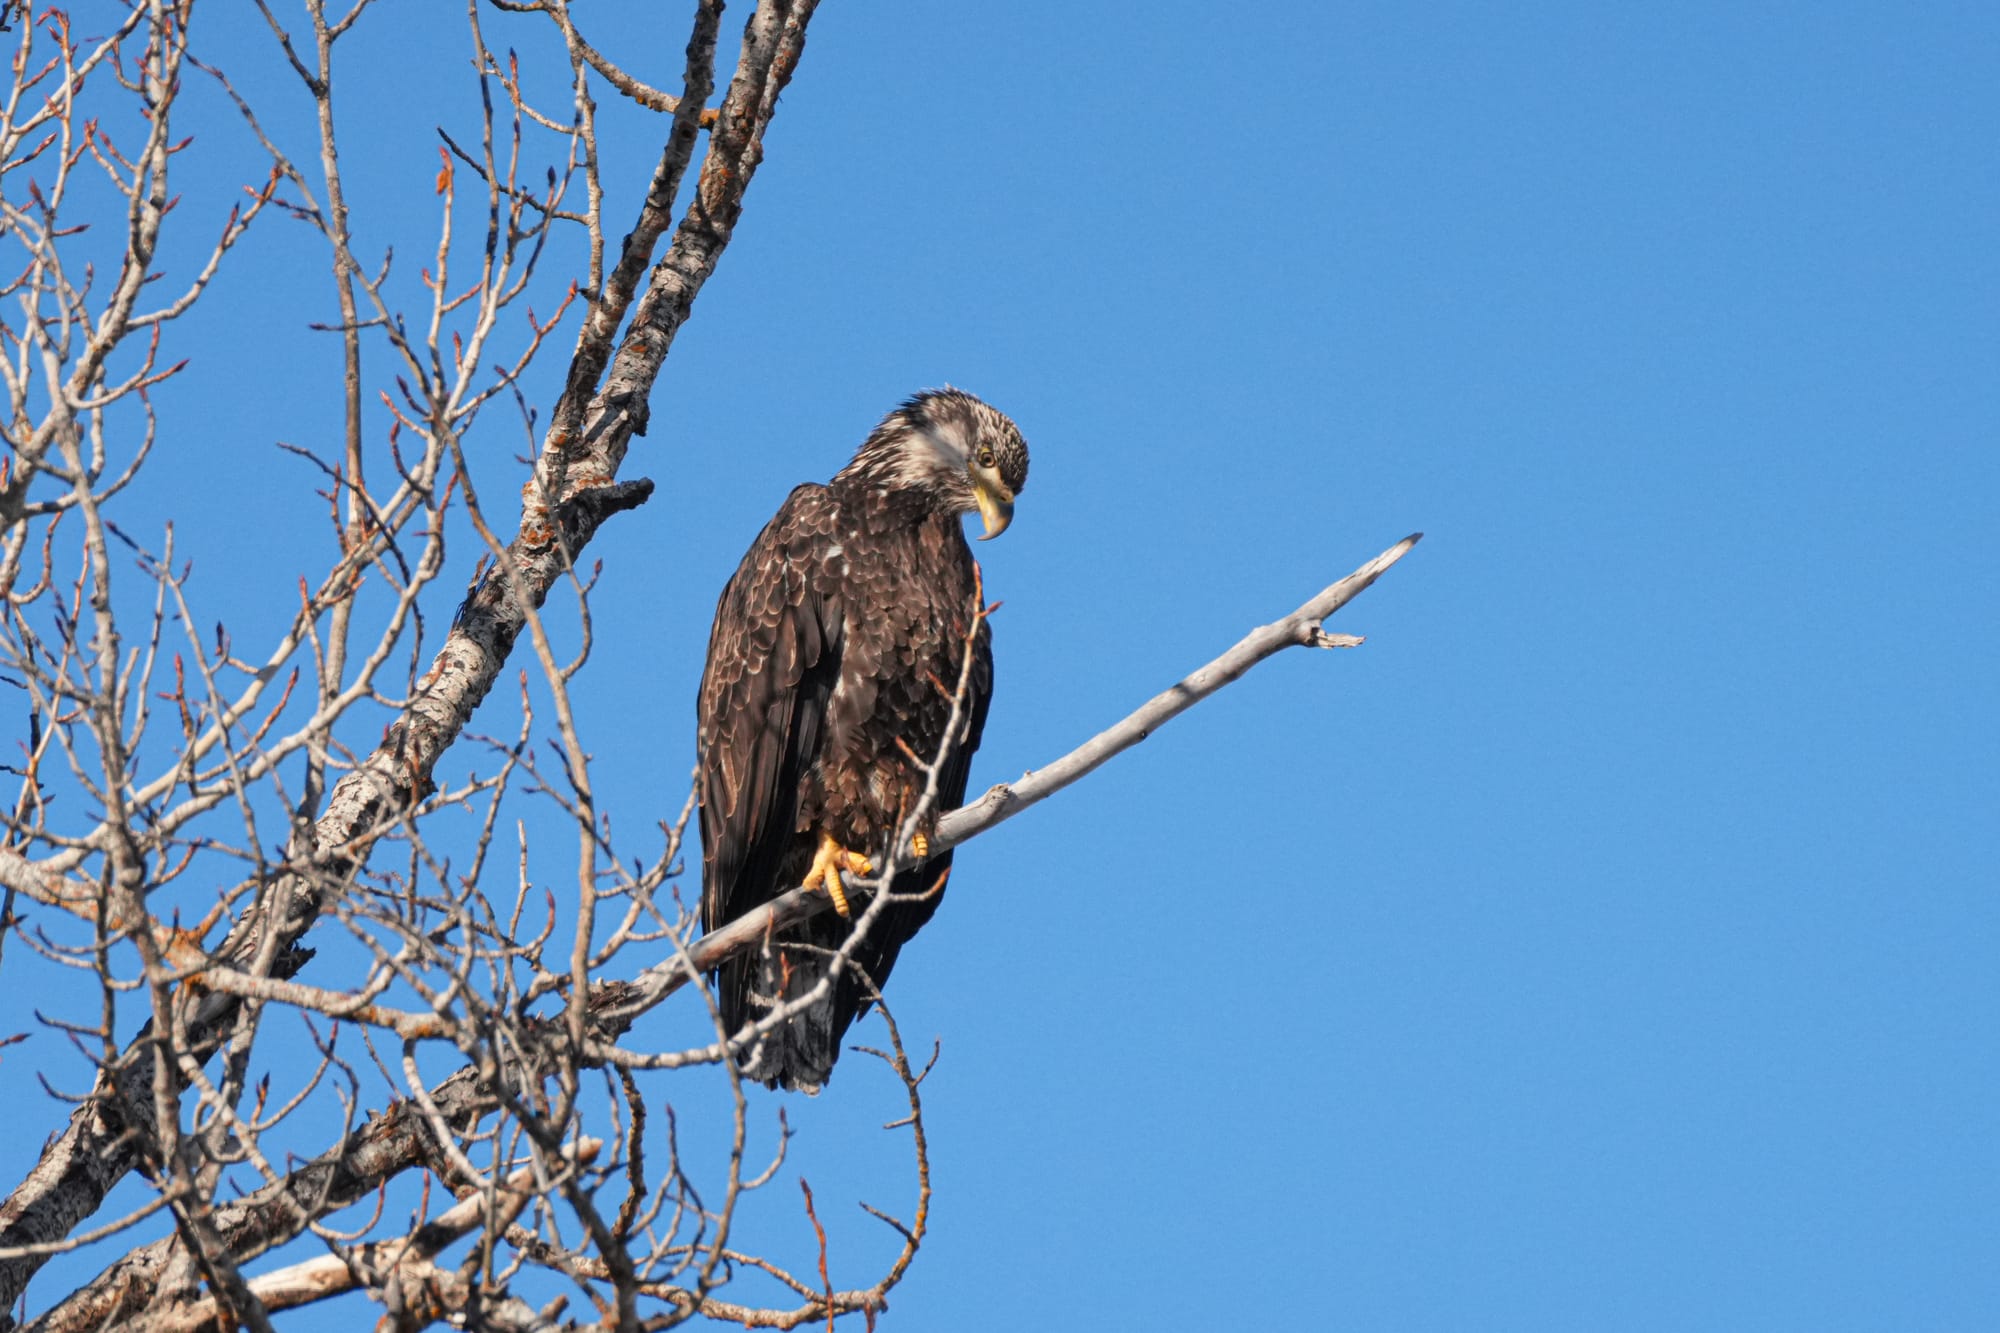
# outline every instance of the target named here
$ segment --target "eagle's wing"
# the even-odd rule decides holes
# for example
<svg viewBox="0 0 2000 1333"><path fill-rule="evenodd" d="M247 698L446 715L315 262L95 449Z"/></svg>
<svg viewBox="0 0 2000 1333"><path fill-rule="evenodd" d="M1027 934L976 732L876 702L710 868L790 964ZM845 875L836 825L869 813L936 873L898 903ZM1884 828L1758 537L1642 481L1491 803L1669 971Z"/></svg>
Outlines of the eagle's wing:
<svg viewBox="0 0 2000 1333"><path fill-rule="evenodd" d="M779 882L782 864L795 839L800 780L817 756L829 698L839 677L843 616L814 556L833 540L836 507L824 486L805 485L795 489L750 548L719 599L698 706L701 750L699 784L704 863L703 920L709 930L753 909L787 886Z"/></svg>

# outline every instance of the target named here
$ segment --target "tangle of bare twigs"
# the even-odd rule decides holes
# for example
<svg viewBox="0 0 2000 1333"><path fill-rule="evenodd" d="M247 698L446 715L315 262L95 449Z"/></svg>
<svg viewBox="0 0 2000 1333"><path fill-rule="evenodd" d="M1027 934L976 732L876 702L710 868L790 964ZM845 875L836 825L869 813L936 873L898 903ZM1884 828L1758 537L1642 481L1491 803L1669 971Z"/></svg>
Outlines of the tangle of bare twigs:
<svg viewBox="0 0 2000 1333"><path fill-rule="evenodd" d="M696 1317L770 1329L878 1315L923 1245L933 1200L921 1087L938 1053L916 1070L877 992L888 1048L868 1048L902 1090L888 1133L908 1132L916 1200L907 1218L861 1203L902 1245L867 1287L832 1286L829 1231L800 1179L816 1244L816 1282L738 1233L745 1199L778 1179L791 1130L755 1123L733 1059L819 992L728 1033L699 978L726 957L826 904L799 891L704 938L678 887L691 796L671 822L614 831L572 697L597 643L585 550L603 524L648 500L653 483L620 475L665 355L730 241L782 91L799 63L815 0L756 4L718 100L721 0L697 0L675 95L607 57L568 0L488 0L466 6L473 112L441 135L432 187L438 227L414 281L356 239L337 106L345 41L373 8L256 4L291 101L253 106L237 74L202 57L203 25L229 21L196 0L126 0L107 32L85 37L64 10L9 11L10 80L0 111L0 377L7 455L0 469L0 708L25 717L0 826L0 963L85 983L88 1000L42 1012L79 1060L42 1084L67 1114L0 1209L0 1322L61 1331L268 1329L282 1312L340 1296L371 1301L382 1327L664 1328ZM274 212L305 223L324 260L342 361L339 444L280 443L308 483L295 499L328 533L321 565L280 589L285 611L259 639L220 620L175 528L148 533L119 517L162 436L163 389L186 372L181 317L216 290ZM1060 762L942 818L933 844L951 846L1046 796L1286 644L1338 645L1319 623L1409 548L1406 542ZM237 200L178 197L193 88L229 107L247 165ZM599 103L642 111L661 152L641 195L602 176ZM960 673L946 748L892 847L840 966L880 913L963 723L968 676ZM476 443L513 407L532 446L517 505ZM573 317L577 332L559 396L541 413L521 385ZM52 1256L86 1249L103 1264L90 1281L27 1301L27 1284ZM671 1093L701 1068L721 1072L700 1104L706 1148L688 1151ZM635 1025L683 992L698 1035L661 1050ZM562 73L563 98L538 106L521 49ZM193 268L173 278L159 256L200 236ZM107 1217L112 1190L138 1175L144 1201ZM575 616L560 634L543 617L550 596ZM562 857L563 895L548 888L551 851ZM44 1075L11 1054L0 1076ZM281 502L255 522L299 522Z"/></svg>

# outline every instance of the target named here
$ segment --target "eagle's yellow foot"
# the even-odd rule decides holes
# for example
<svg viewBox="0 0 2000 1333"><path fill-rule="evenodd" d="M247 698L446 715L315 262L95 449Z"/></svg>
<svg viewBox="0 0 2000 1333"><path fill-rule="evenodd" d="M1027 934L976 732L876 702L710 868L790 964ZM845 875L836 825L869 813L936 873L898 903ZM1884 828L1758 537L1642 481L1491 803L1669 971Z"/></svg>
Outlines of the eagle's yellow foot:
<svg viewBox="0 0 2000 1333"><path fill-rule="evenodd" d="M911 852L920 860L929 858L929 840L925 833L920 831L913 834L910 841Z"/></svg>
<svg viewBox="0 0 2000 1333"><path fill-rule="evenodd" d="M851 918L851 909L840 878L841 870L857 875L871 875L874 869L872 861L865 855L845 849L827 832L821 830L819 844L813 862L803 880L803 887L809 890L821 886L830 898L836 911L842 918Z"/></svg>

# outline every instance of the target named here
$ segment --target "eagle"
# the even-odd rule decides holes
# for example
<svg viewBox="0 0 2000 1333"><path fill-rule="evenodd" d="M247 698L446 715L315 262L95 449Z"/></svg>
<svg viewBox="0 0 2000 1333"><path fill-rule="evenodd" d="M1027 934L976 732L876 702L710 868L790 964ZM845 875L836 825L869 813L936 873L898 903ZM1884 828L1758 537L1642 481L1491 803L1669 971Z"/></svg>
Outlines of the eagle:
<svg viewBox="0 0 2000 1333"><path fill-rule="evenodd" d="M727 961L712 975L722 1024L731 1035L819 985L852 927L853 907L841 876L869 877L926 789L926 767L943 751L959 680L966 679L963 738L944 755L932 804L911 845L922 859L937 815L961 804L992 696L993 667L977 571L960 519L977 511L987 540L1007 529L1028 470L1028 449L1014 421L968 392L949 388L918 393L884 418L830 483L797 486L751 545L718 600L698 702L703 928L713 930L798 885L826 892L837 909L777 933L763 947ZM772 1087L816 1092L828 1081L844 1033L869 1004L861 973L881 987L905 943L933 916L952 857L948 849L897 872L888 887L892 896L823 996L745 1050L741 1072Z"/></svg>

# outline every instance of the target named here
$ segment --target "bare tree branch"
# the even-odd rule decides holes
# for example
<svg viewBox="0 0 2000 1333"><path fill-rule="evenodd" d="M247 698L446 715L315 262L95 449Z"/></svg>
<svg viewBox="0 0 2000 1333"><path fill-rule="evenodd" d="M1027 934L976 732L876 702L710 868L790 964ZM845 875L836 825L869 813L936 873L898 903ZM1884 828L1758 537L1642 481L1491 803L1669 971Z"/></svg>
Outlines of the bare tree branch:
<svg viewBox="0 0 2000 1333"><path fill-rule="evenodd" d="M391 1317L404 1316L424 1301L435 1316L465 1309L472 1299L463 1279L436 1267L434 1260L446 1246L487 1225L504 1228L547 1183L533 1168L523 1168L506 1179L498 1209L484 1195L471 1195L403 1238L357 1246L345 1253L307 1261L260 1276L249 1283L250 1292L265 1310L285 1310L322 1301L365 1285L395 1284L399 1290L388 1303ZM150 1333L215 1333L230 1326L227 1314L213 1299L182 1306L169 1317L149 1321ZM597 1139L580 1140L571 1155L575 1163L594 1161L604 1144Z"/></svg>
<svg viewBox="0 0 2000 1333"><path fill-rule="evenodd" d="M1414 547L1423 534L1413 534L1329 587L1284 618L1252 631L1234 647L1151 699L1127 717L1067 755L1011 784L999 784L941 821L934 845L940 849L958 845L1080 779L1114 756L1144 740L1160 726L1238 678L1260 662L1289 646L1349 647L1361 642L1349 636L1327 636L1321 623L1366 588Z"/></svg>
<svg viewBox="0 0 2000 1333"><path fill-rule="evenodd" d="M1355 597L1413 548L1423 534L1412 535L1329 587L1286 617L1252 631L1239 643L1074 750L1011 784L997 784L976 800L941 817L931 843L933 851L958 846L1082 778L1114 756L1144 740L1172 718L1239 678L1260 662L1291 646L1342 647L1359 645L1358 637L1326 635L1321 623ZM780 930L831 908L824 894L795 888L707 935L690 947L687 963L670 962L648 970L612 1001L615 1014L637 1013L688 981L687 966L706 971Z"/></svg>

